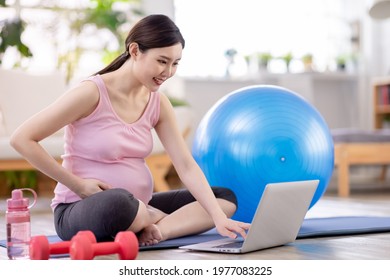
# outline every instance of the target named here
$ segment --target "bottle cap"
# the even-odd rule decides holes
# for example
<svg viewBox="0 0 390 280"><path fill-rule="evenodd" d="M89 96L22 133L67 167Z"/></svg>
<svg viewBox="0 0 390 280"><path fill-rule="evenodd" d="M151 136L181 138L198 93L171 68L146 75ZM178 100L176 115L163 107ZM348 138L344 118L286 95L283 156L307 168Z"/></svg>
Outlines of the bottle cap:
<svg viewBox="0 0 390 280"><path fill-rule="evenodd" d="M36 192L31 189L16 189L12 191L10 199L7 199L7 205L8 209L19 210L26 210L30 208L35 205L37 197ZM29 203L29 199L23 197L23 190L27 190L32 192L34 196L34 201L30 206Z"/></svg>

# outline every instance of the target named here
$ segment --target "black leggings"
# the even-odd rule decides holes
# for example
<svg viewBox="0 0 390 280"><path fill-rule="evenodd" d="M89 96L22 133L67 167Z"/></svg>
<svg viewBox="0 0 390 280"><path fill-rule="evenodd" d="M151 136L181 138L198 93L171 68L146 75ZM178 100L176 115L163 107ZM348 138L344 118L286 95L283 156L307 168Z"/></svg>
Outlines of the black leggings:
<svg viewBox="0 0 390 280"><path fill-rule="evenodd" d="M106 241L113 240L117 233L128 229L134 220L138 211L139 202L132 194L125 190L117 188L103 191L81 200L73 203L63 203L58 205L54 211L54 219L56 231L59 237L63 240L70 240L78 231L85 230L89 230L94 233L98 241ZM149 205L158 209L167 214L170 214L183 206L195 201L195 199L187 189L180 189L166 192L162 192L154 193ZM211 187L216 198L224 199L233 203L237 206L237 201L236 197L232 191L228 189L220 187Z"/></svg>

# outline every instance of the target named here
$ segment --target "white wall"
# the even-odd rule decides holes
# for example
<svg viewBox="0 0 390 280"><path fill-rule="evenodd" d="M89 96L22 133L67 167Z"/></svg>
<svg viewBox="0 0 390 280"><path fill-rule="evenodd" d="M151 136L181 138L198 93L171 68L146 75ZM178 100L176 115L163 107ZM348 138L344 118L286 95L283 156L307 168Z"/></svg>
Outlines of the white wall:
<svg viewBox="0 0 390 280"><path fill-rule="evenodd" d="M164 14L168 16L173 19L174 19L174 0L142 0L142 8L146 14Z"/></svg>

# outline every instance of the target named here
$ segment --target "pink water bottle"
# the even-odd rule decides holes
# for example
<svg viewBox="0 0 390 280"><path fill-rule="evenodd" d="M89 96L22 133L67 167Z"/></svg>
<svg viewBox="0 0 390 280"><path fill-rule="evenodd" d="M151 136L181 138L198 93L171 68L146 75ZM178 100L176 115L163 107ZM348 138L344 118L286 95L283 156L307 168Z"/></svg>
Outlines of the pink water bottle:
<svg viewBox="0 0 390 280"><path fill-rule="evenodd" d="M12 191L12 197L9 199L7 199L6 222L7 226L7 252L9 259L15 260L18 259L29 259L29 245L31 236L30 215L30 208L34 206L37 199L37 195L35 191L27 188L22 189L16 189ZM29 199L23 197L23 191L28 191L32 192L34 196L34 200L32 204L29 204Z"/></svg>

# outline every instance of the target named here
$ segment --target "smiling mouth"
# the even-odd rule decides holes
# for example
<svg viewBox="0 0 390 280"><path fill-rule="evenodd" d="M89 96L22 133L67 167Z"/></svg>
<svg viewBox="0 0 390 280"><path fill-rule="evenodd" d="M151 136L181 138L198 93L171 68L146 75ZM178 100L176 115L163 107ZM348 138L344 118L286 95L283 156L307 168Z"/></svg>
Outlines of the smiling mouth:
<svg viewBox="0 0 390 280"><path fill-rule="evenodd" d="M166 79L153 78L154 81L157 85L161 85L165 80Z"/></svg>

